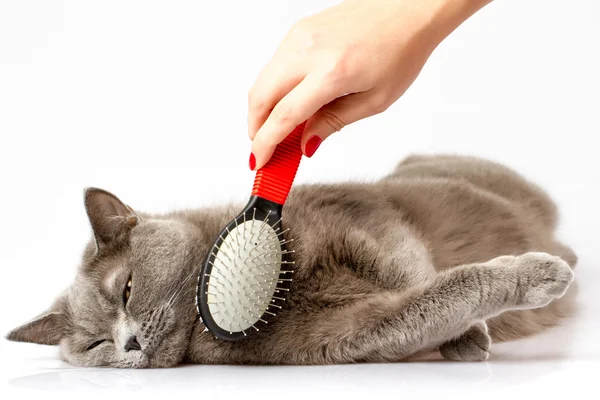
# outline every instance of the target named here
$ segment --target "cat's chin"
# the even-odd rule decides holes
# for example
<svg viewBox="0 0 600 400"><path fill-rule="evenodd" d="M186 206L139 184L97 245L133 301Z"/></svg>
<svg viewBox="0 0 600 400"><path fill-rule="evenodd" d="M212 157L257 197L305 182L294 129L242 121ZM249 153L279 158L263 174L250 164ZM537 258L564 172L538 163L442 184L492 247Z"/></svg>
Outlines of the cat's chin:
<svg viewBox="0 0 600 400"><path fill-rule="evenodd" d="M184 359L189 342L189 335L190 330L181 329L175 330L161 341L160 345L156 349L151 356L146 358L146 363L139 366L135 366L134 368L167 368L174 367L181 363Z"/></svg>
<svg viewBox="0 0 600 400"><path fill-rule="evenodd" d="M139 351L131 351L126 353L126 357L116 364L115 367L120 368L133 368L137 369L148 368L150 365L150 360L148 356L144 353Z"/></svg>
<svg viewBox="0 0 600 400"><path fill-rule="evenodd" d="M99 358L87 357L82 354L70 354L62 348L61 351L61 358L66 362L79 367L101 367L124 368L133 368L137 369L150 368L152 363L147 355L139 351L124 353L119 359L115 359L108 361Z"/></svg>

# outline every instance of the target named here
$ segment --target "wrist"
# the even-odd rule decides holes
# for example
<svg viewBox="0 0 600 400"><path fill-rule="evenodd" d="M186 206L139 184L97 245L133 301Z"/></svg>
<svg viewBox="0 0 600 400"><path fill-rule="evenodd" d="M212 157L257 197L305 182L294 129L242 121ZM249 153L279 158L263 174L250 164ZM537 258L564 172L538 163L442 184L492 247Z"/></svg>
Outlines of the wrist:
<svg viewBox="0 0 600 400"><path fill-rule="evenodd" d="M438 45L465 21L486 5L494 0L426 0L422 2L427 6L428 17L425 30L428 34L434 47Z"/></svg>

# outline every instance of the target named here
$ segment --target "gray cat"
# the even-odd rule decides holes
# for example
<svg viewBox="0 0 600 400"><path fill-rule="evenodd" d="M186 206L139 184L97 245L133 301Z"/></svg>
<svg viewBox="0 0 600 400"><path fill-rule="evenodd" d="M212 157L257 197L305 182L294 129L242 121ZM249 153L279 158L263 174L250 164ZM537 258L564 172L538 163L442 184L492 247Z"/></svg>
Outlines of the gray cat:
<svg viewBox="0 0 600 400"><path fill-rule="evenodd" d="M253 338L237 342L216 340L197 319L195 305L196 276L218 232L242 209L242 204L153 215L135 211L109 192L93 188L85 190L85 208L94 232L72 286L56 300L47 312L9 333L7 339L60 346L62 359L79 366L147 367L170 367L182 363L223 364L327 364L400 361L435 350L448 360L479 361L488 359L491 341L507 341L529 336L559 323L574 310L572 296L563 296L573 279L572 269L578 260L572 250L554 239L557 217L556 206L542 190L506 167L479 158L441 155L407 157L392 173L376 182L299 185L291 191L283 213L296 262L292 291L284 309Z"/></svg>

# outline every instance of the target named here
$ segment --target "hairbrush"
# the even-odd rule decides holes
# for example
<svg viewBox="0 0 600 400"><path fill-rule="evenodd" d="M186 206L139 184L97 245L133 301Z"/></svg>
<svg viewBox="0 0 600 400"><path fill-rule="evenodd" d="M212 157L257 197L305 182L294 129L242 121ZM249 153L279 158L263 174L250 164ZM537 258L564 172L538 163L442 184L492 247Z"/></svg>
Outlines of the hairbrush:
<svg viewBox="0 0 600 400"><path fill-rule="evenodd" d="M305 124L302 123L277 146L270 160L256 173L251 195L244 209L220 232L213 245L198 277L196 296L197 311L205 328L218 338L232 341L245 338L260 330L261 324L267 324L282 307L291 286L294 263L285 245L294 239L285 240L287 230L282 222L282 210L295 177L302 155L300 143Z"/></svg>

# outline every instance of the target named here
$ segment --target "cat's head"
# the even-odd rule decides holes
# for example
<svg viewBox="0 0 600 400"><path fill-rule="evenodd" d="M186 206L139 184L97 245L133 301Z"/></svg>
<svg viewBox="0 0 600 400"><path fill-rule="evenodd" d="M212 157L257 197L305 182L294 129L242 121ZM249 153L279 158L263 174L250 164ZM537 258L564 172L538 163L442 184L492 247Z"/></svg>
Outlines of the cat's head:
<svg viewBox="0 0 600 400"><path fill-rule="evenodd" d="M52 345L59 345L62 358L76 365L144 368L173 366L183 361L193 327L197 327L195 303L195 286L202 256L207 250L198 227L182 218L144 215L136 212L112 194L100 189L86 189L84 196L85 207L93 232L93 238L84 252L82 263L72 284L46 312L10 332L6 338L10 340Z"/></svg>

